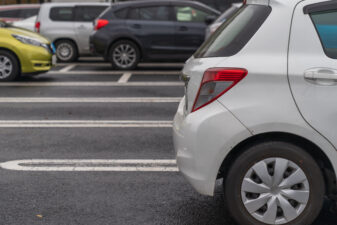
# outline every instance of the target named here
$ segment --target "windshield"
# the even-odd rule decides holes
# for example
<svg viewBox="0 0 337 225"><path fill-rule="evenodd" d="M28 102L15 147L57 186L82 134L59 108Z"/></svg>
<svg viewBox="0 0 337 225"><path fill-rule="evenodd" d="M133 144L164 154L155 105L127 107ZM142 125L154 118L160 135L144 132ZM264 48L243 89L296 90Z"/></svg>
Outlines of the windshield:
<svg viewBox="0 0 337 225"><path fill-rule="evenodd" d="M219 27L215 33L201 46L194 56L195 58L218 57L226 57L234 55L240 51L248 42L254 35L269 15L272 9L268 6L262 5L245 5L237 11L233 17L232 17Z"/></svg>

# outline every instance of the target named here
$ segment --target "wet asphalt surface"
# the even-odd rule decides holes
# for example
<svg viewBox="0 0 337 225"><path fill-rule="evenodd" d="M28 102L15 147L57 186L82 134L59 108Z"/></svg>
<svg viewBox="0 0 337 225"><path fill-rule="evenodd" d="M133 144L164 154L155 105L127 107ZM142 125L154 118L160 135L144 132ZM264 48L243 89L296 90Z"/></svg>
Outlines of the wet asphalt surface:
<svg viewBox="0 0 337 225"><path fill-rule="evenodd" d="M224 209L221 181L217 184L214 198L197 194L181 175L176 172L96 172L92 171L82 172L37 172L0 169L0 224L13 225L45 224L50 225L106 225L110 224L123 225L235 225ZM1 127L0 132L0 162L14 160L33 159L175 159L170 127L94 127L68 127L64 128L52 127ZM83 61L68 71L62 72L68 65L61 65L54 68L50 73L30 78L24 78L17 83L74 82L74 86L17 86L8 84L0 87L0 98L50 98L151 97L183 97L183 85L173 86L81 86L80 82L118 82L125 72L114 71L110 75L111 67L101 62L94 62ZM8 121L35 120L39 121L58 120L72 120L95 121L109 120L172 121L178 102L160 103L127 103L123 102L113 103L57 103L38 103L34 102L14 103L0 102L0 121ZM142 74L132 75L128 82L178 82L181 65L166 66L156 65L141 67L136 70ZM337 215L329 211L327 203L315 225L336 225ZM97 75L95 71L104 72ZM155 73L160 70L161 76Z"/></svg>

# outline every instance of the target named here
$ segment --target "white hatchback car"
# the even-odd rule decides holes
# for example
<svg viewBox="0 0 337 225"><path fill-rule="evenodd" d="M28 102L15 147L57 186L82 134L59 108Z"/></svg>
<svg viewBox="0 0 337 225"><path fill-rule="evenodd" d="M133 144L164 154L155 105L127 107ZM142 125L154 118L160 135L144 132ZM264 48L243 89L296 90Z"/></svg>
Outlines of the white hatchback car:
<svg viewBox="0 0 337 225"><path fill-rule="evenodd" d="M337 1L311 0L247 0L246 4L228 21L221 26L186 63L182 77L186 84L186 95L180 104L174 120L174 141L179 169L196 190L202 194L213 196L216 178L223 178L225 201L231 214L239 224L246 225L278 224L297 225L310 225L321 211L324 195L336 200L337 145Z"/></svg>

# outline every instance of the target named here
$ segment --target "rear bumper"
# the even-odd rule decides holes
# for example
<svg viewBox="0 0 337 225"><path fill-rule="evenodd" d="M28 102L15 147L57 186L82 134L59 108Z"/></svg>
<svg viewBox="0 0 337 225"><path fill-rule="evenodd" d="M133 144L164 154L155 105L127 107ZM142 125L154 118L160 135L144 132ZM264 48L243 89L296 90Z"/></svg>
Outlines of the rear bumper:
<svg viewBox="0 0 337 225"><path fill-rule="evenodd" d="M177 163L180 171L191 184L200 194L213 196L215 184L219 170L223 161L232 148L240 142L250 136L249 131L225 108L217 101L201 109L186 116L183 115L184 98L180 104L174 120L173 133L174 145L177 157Z"/></svg>
<svg viewBox="0 0 337 225"><path fill-rule="evenodd" d="M98 55L105 57L106 57L107 54L109 50L109 41L107 38L107 36L101 35L100 36L100 32L94 32L90 37L90 50L91 54Z"/></svg>

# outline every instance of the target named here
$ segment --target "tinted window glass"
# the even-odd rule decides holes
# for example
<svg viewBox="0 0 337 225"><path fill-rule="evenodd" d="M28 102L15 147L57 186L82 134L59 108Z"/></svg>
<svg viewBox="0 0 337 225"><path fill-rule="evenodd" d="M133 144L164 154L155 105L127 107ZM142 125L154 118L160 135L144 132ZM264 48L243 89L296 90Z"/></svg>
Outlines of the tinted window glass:
<svg viewBox="0 0 337 225"><path fill-rule="evenodd" d="M311 16L322 43L325 52L327 56L332 58L337 59L337 12L335 9L334 11L320 12L316 13L312 13Z"/></svg>
<svg viewBox="0 0 337 225"><path fill-rule="evenodd" d="M126 19L128 11L128 9L126 8L124 9L119 10L115 12L114 13L116 18L122 19Z"/></svg>
<svg viewBox="0 0 337 225"><path fill-rule="evenodd" d="M95 20L107 7L108 6L79 6L75 8L76 14L76 21L91 22Z"/></svg>
<svg viewBox="0 0 337 225"><path fill-rule="evenodd" d="M50 19L54 20L55 21L73 21L74 17L74 8L72 7L55 7L51 9L50 14Z"/></svg>
<svg viewBox="0 0 337 225"><path fill-rule="evenodd" d="M215 33L202 45L195 55L196 58L205 57L223 57L235 55L237 53L245 46L255 33L261 26L271 12L271 8L267 6L259 5L246 5L239 10L236 14L219 27Z"/></svg>
<svg viewBox="0 0 337 225"><path fill-rule="evenodd" d="M28 9L22 9L21 11L21 15L20 17L25 19L30 17L35 16L38 14L39 10L39 8L30 8Z"/></svg>
<svg viewBox="0 0 337 225"><path fill-rule="evenodd" d="M12 10L0 11L0 17L13 18L20 18L20 10L18 9L14 10Z"/></svg>
<svg viewBox="0 0 337 225"><path fill-rule="evenodd" d="M170 8L166 6L159 6L157 7L147 7L137 8L133 8L129 10L129 14L128 18L130 19L139 20L153 20L162 21L169 20L170 18Z"/></svg>
<svg viewBox="0 0 337 225"><path fill-rule="evenodd" d="M224 12L230 5L231 3L236 2L242 2L242 0L197 0L202 3L203 3L212 8L219 10L220 12Z"/></svg>
<svg viewBox="0 0 337 225"><path fill-rule="evenodd" d="M176 6L175 8L176 16L176 20L180 22L204 22L207 16L210 15L209 13L202 11L198 9L193 8L189 6Z"/></svg>
<svg viewBox="0 0 337 225"><path fill-rule="evenodd" d="M139 8L130 8L129 11L128 15L128 19L137 20L139 19Z"/></svg>
<svg viewBox="0 0 337 225"><path fill-rule="evenodd" d="M225 21L235 14L239 9L239 7L233 6L228 9L219 17L218 18L215 22L215 23L219 22L223 22Z"/></svg>

